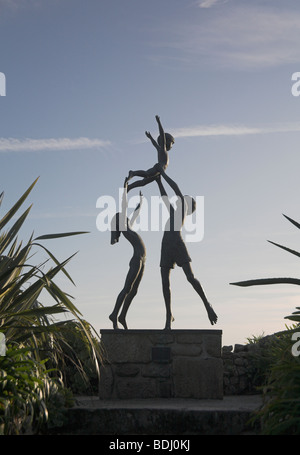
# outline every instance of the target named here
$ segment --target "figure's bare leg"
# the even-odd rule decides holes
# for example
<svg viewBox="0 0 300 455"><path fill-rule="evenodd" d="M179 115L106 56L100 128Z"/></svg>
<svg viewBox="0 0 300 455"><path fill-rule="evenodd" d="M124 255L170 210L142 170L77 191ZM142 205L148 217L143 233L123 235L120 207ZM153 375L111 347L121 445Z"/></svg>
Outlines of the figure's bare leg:
<svg viewBox="0 0 300 455"><path fill-rule="evenodd" d="M155 178L160 172L160 166L156 165L151 168L145 171L146 170L138 170L134 171L130 170L127 179L127 181L134 177L152 178L153 177Z"/></svg>
<svg viewBox="0 0 300 455"><path fill-rule="evenodd" d="M164 330L171 330L171 323L175 321L175 320L172 314L171 315L167 315L166 320L166 322Z"/></svg>
<svg viewBox="0 0 300 455"><path fill-rule="evenodd" d="M129 185L128 186L127 190L128 192L134 188L144 186L152 182L156 179L156 176L151 176L153 177L147 177L143 179L139 180L136 181Z"/></svg>
<svg viewBox="0 0 300 455"><path fill-rule="evenodd" d="M201 298L205 306L208 316L209 319L212 325L217 323L218 318L211 305L208 301L200 283L194 276L190 263L189 262L182 265L182 267L189 282L190 282L195 290Z"/></svg>
<svg viewBox="0 0 300 455"><path fill-rule="evenodd" d="M113 323L113 327L114 329L118 329L117 318L117 316L123 303L125 298L126 298L127 294L129 294L136 279L138 275L140 268L140 266L136 267L136 265L131 265L128 272L123 289L122 289L117 298L115 306L113 311L109 317L109 318Z"/></svg>
<svg viewBox="0 0 300 455"><path fill-rule="evenodd" d="M212 307L210 303L204 306L206 306L206 308L208 315L210 321L212 325L216 324L218 319L218 318Z"/></svg>
<svg viewBox="0 0 300 455"><path fill-rule="evenodd" d="M166 312L166 319L165 330L170 330L171 328L171 324L174 320L174 318L171 312L171 300L170 279L170 275L171 269L165 268L166 267L161 267L161 271L162 285L164 298L165 302Z"/></svg>
<svg viewBox="0 0 300 455"><path fill-rule="evenodd" d="M128 174L128 175L127 179L129 180L134 177L141 177L146 178L148 176L147 171L141 170L134 171L130 170Z"/></svg>
<svg viewBox="0 0 300 455"><path fill-rule="evenodd" d="M135 280L131 290L127 295L123 304L121 312L118 318L118 321L123 325L124 329L128 329L126 321L126 315L129 307L133 299L136 295L144 272L144 267L145 267L144 263L141 263L141 266L138 275Z"/></svg>
<svg viewBox="0 0 300 455"><path fill-rule="evenodd" d="M117 321L117 317L116 317L113 312L109 317L110 321L111 320L113 324L113 329L115 330L119 329Z"/></svg>
<svg viewBox="0 0 300 455"><path fill-rule="evenodd" d="M125 318L125 317L120 315L118 318L118 320L123 326L125 330L128 330L127 324Z"/></svg>

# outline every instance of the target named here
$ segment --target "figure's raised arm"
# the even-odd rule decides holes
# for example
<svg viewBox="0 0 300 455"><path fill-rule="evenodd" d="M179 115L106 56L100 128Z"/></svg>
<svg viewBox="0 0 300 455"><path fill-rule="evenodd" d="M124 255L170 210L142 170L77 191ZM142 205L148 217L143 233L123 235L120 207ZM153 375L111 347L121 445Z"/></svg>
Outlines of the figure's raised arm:
<svg viewBox="0 0 300 455"><path fill-rule="evenodd" d="M169 212L170 212L172 206L171 205L168 196L164 187L161 181L161 178L159 174L156 178L157 183L159 188L162 199Z"/></svg>
<svg viewBox="0 0 300 455"><path fill-rule="evenodd" d="M124 231L127 230L127 209L128 203L127 198L128 178L129 177L126 177L124 183L124 187L122 199L122 210L120 214L119 221L119 227L120 231Z"/></svg>
<svg viewBox="0 0 300 455"><path fill-rule="evenodd" d="M139 215L141 208L143 200L143 196L141 190L140 192L140 201L138 205L136 207L131 218L131 219L130 223L132 227L136 219Z"/></svg>
<svg viewBox="0 0 300 455"><path fill-rule="evenodd" d="M175 181L170 178L161 167L160 174L166 181L170 186L172 188L176 195L182 199L184 198L184 197Z"/></svg>
<svg viewBox="0 0 300 455"><path fill-rule="evenodd" d="M150 132L146 131L145 133L146 135L151 141L154 147L157 149L159 148L159 146L152 136Z"/></svg>
<svg viewBox="0 0 300 455"><path fill-rule="evenodd" d="M166 147L166 142L165 133L163 128L161 124L160 118L157 114L155 117L158 124L160 137L161 137L161 144L160 144L163 149L167 148Z"/></svg>

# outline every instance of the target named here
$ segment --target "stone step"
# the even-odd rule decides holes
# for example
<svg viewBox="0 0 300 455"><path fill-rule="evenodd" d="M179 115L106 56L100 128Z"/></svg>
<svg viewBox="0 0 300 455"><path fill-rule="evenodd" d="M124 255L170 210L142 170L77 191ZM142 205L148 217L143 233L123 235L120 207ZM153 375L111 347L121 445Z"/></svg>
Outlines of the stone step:
<svg viewBox="0 0 300 455"><path fill-rule="evenodd" d="M221 400L203 399L205 400L189 399L143 399L121 400L100 400L96 397L78 397L76 406L67 411L68 423L62 428L53 429L51 434L96 435L227 435L256 434L258 430L257 424L254 428L249 422L253 412L258 409L262 403L261 395L253 395L249 396L227 396Z"/></svg>

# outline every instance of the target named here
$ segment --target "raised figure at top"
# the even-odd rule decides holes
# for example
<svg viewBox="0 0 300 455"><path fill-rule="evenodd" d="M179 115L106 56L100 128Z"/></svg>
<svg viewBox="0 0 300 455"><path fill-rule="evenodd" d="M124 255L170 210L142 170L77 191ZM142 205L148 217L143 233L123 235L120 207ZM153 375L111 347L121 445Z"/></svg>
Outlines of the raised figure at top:
<svg viewBox="0 0 300 455"><path fill-rule="evenodd" d="M159 136L156 142L148 131L145 132L146 136L150 139L152 143L157 150L158 158L158 162L151 168L147 170L138 170L134 171L130 170L128 176L128 180L136 176L144 178L129 185L128 191L136 187L143 186L153 181L160 173L161 168L165 171L168 166L169 162L169 155L168 153L172 147L175 141L172 135L168 133L165 133L160 121L160 117L156 115L156 120L158 124L159 130Z"/></svg>

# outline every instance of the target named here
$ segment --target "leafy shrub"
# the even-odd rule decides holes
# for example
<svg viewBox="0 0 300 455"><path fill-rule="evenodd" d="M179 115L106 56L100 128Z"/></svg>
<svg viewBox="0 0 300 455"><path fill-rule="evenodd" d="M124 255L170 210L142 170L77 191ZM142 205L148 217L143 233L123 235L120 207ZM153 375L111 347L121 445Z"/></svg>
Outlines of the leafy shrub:
<svg viewBox="0 0 300 455"><path fill-rule="evenodd" d="M292 335L295 330L295 326L287 329L269 351L270 361L269 359L270 366L266 383L263 388L264 403L256 418L260 420L262 430L263 434L276 435L300 435L300 361L299 357L294 357L291 352L292 342Z"/></svg>
<svg viewBox="0 0 300 455"><path fill-rule="evenodd" d="M293 344L292 337L294 332L300 330L300 307L296 312L285 318L297 322L296 325L287 328L277 336L276 341L269 346L264 353L265 358L258 359L264 367L264 371L265 385L263 386L264 398L264 404L258 414L254 419L260 419L263 434L282 435L300 435L300 358L292 355L291 349ZM300 285L300 279L296 278L282 277L278 278L271 278L257 279L233 283L235 285L242 286L265 285L286 283ZM294 255L300 257L300 253L294 250L278 244L274 242L269 242ZM300 224L288 217L284 215L293 225L300 229Z"/></svg>
<svg viewBox="0 0 300 455"><path fill-rule="evenodd" d="M63 338L59 341L60 345L59 348L63 351L64 355L60 359L58 365L61 373L63 377L63 381L66 386L71 389L74 394L82 395L87 394L93 395L98 394L99 380L98 372L92 355L91 346L88 339L81 334L81 328L76 321L69 321L66 325ZM90 338L93 339L96 345L99 341L90 333ZM86 324L86 330L90 331L87 322Z"/></svg>
<svg viewBox="0 0 300 455"><path fill-rule="evenodd" d="M76 321L76 329L72 334L88 346L88 353L98 375L101 358L99 340L92 336L93 327L82 319L82 315L72 302L70 297L57 286L54 279L58 273L64 273L72 283L74 283L64 267L74 255L62 262L58 261L50 251L42 245L43 240L56 239L81 234L83 232L74 232L45 235L30 239L24 244L18 240L18 234L30 211L31 205L5 232L4 229L12 220L36 184L36 180L5 215L0 220L0 330L5 336L8 347L6 356L0 357L0 430L6 434L11 434L32 431L38 431L46 424L51 424L48 410L52 409L50 414L60 421L63 413L59 417L59 409L55 410L55 405L62 404L69 394L68 390L62 387L61 380L65 376L58 370L72 354L73 365L77 365L78 371L82 370L82 364L74 348L65 337L70 328L69 321L56 321L54 317L58 314L67 313ZM32 265L31 258L36 248L42 249L47 255L53 265L45 272L45 264ZM44 306L39 300L42 291L47 291L53 300L53 305ZM3 199L3 193L0 193L0 206ZM68 352L63 351L68 345Z"/></svg>
<svg viewBox="0 0 300 455"><path fill-rule="evenodd" d="M58 380L50 377L49 372L45 366L45 362L37 362L32 356L29 350L16 345L12 345L7 348L6 356L0 357L0 434L10 435L11 434L36 433L47 426L57 422L57 415L62 415L62 410L73 403L67 397L65 389L60 385Z"/></svg>

